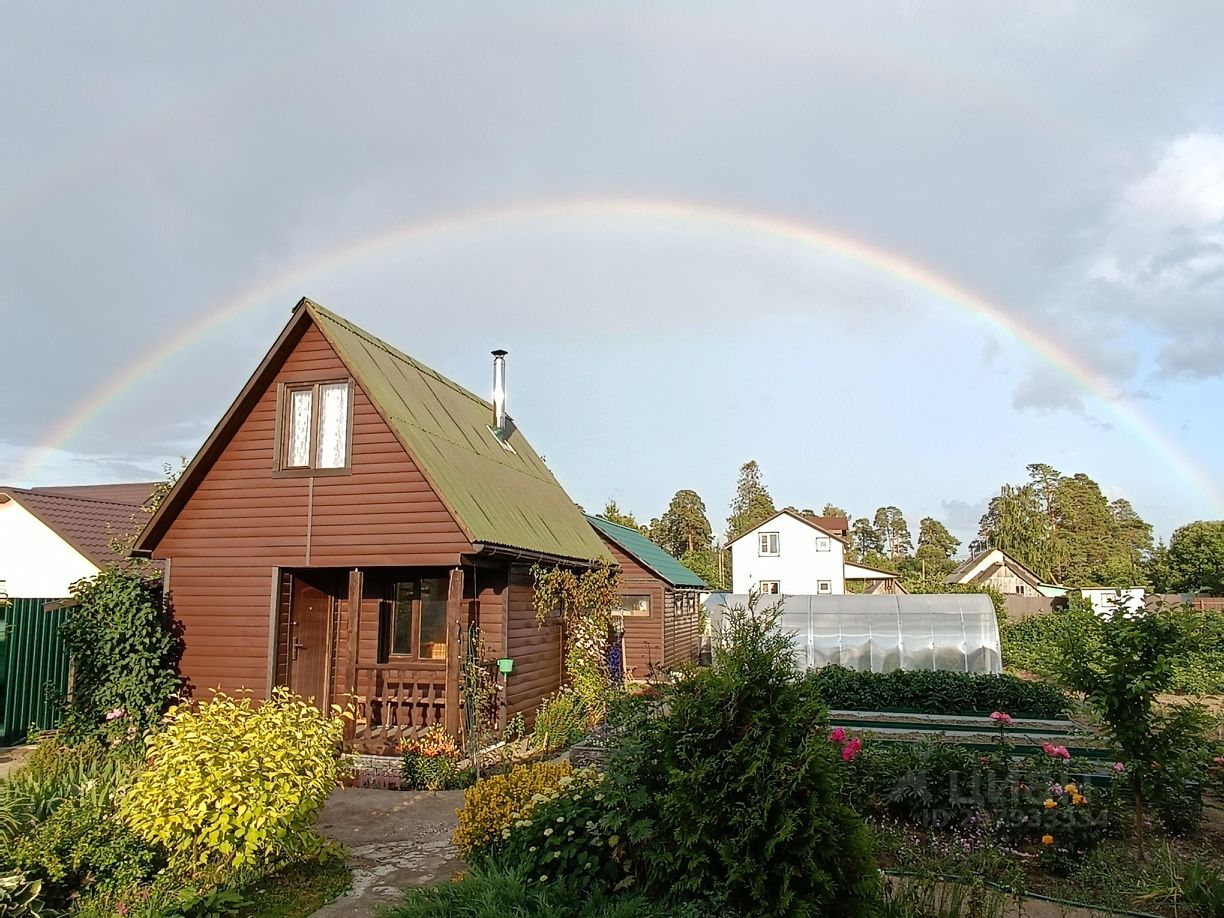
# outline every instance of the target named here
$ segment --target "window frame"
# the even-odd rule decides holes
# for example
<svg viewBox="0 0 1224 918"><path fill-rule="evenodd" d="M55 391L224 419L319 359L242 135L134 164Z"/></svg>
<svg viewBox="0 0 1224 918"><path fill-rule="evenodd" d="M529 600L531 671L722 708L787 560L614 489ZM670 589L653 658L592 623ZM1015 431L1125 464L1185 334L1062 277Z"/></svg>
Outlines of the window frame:
<svg viewBox="0 0 1224 918"><path fill-rule="evenodd" d="M434 667L442 669L447 665L448 657L427 657L421 655L421 628L423 605L423 580L435 580L445 583L447 579L440 575L418 575L391 581L387 587L386 602L389 607L385 622L380 622L379 663L411 663L426 668ZM408 629L410 652L398 652L395 648L396 623L399 612L399 589L404 586L411 586L412 593L408 611L410 620ZM447 653L450 649L444 622L442 644Z"/></svg>
<svg viewBox="0 0 1224 918"><path fill-rule="evenodd" d="M757 583L759 595L782 595L780 580L764 580ZM767 590L765 589L766 585L771 585L775 589Z"/></svg>
<svg viewBox="0 0 1224 918"><path fill-rule="evenodd" d="M776 531L758 532L758 557L776 557L780 556L780 532ZM774 549L771 551L766 548L767 542L765 542L772 537Z"/></svg>
<svg viewBox="0 0 1224 918"><path fill-rule="evenodd" d="M832 584L831 580L817 580L817 594L832 594Z"/></svg>
<svg viewBox="0 0 1224 918"><path fill-rule="evenodd" d="M832 551L832 538L829 536L816 536L816 552L827 552Z"/></svg>
<svg viewBox="0 0 1224 918"><path fill-rule="evenodd" d="M275 420L276 430L273 477L310 477L348 475L352 474L352 450L355 382L351 376L308 381L283 381L278 384L276 416ZM319 433L322 388L334 385L347 386L345 428L345 463L341 467L318 467ZM311 413L307 451L310 464L303 466L285 465L289 452L292 392L311 391Z"/></svg>
<svg viewBox="0 0 1224 918"><path fill-rule="evenodd" d="M618 607L610 611L612 615L624 618L647 618L653 616L653 601L651 593L622 593L617 596ZM630 598L646 600L646 611L630 610L623 605L624 600Z"/></svg>

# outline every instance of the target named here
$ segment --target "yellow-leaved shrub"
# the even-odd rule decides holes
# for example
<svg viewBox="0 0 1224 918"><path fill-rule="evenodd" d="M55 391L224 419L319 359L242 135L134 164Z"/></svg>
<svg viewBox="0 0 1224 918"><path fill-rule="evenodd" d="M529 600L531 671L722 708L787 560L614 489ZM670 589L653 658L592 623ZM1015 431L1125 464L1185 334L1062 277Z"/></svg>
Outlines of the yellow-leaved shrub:
<svg viewBox="0 0 1224 918"><path fill-rule="evenodd" d="M162 728L151 733L147 741L147 766L120 801L120 816L142 839L166 848L171 868L187 873L214 868L239 868L308 850L320 842L314 828L315 815L340 778L339 749L344 723L280 687L270 700L261 702L219 694L199 706L179 705L168 711Z"/></svg>
<svg viewBox="0 0 1224 918"><path fill-rule="evenodd" d="M458 812L458 826L453 835L453 842L463 855L470 858L481 853L501 837L502 830L508 827L516 820L525 818L536 803L535 797L543 798L571 773L569 762L516 765L508 773L495 775L480 780L464 792L464 805Z"/></svg>

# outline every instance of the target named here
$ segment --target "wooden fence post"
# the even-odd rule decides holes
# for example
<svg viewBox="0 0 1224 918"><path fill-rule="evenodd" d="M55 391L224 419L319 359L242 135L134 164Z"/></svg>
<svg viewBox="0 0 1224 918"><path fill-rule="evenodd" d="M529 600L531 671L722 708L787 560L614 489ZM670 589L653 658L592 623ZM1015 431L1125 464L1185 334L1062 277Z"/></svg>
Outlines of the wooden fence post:
<svg viewBox="0 0 1224 918"><path fill-rule="evenodd" d="M460 692L461 656L463 647L462 632L465 623L463 613L464 571L460 566L450 571L448 588L446 622L447 636L445 726L447 733L458 738L460 726L459 710Z"/></svg>

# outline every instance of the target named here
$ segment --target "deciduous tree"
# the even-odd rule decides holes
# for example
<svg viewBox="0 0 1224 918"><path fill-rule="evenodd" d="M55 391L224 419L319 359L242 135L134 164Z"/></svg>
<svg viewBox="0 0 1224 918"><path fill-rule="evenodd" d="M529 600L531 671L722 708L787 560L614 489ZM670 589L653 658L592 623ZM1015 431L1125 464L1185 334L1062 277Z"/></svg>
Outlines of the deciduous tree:
<svg viewBox="0 0 1224 918"><path fill-rule="evenodd" d="M1196 592L1201 591L1224 596L1224 521L1198 521L1178 528L1171 537L1167 551L1169 588L1177 592Z"/></svg>

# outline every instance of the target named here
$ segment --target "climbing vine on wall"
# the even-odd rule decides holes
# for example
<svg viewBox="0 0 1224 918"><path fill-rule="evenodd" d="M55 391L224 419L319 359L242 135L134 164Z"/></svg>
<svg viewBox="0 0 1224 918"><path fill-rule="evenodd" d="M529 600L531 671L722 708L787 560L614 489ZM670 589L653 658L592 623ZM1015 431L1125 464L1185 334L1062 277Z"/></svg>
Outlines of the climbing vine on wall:
<svg viewBox="0 0 1224 918"><path fill-rule="evenodd" d="M602 721L613 686L607 655L612 622L611 613L618 603L620 583L619 570L610 563L600 560L592 568L578 572L566 567L537 565L532 568L535 587L534 597L537 620L542 625L553 613L559 616L564 637L566 672L574 691L584 703L592 722Z"/></svg>

